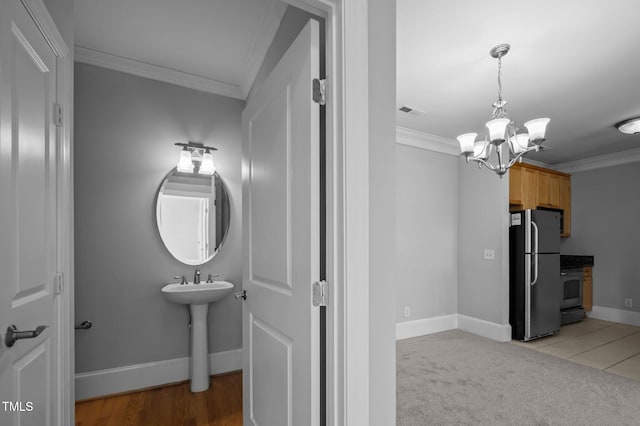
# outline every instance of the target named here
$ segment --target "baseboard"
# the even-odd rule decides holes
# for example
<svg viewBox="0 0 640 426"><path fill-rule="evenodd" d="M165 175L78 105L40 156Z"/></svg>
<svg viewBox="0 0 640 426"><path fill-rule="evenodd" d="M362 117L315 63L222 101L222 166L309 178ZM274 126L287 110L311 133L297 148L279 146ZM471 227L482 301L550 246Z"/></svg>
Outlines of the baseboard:
<svg viewBox="0 0 640 426"><path fill-rule="evenodd" d="M458 324L457 314L453 314L436 317L416 320L398 323L396 325L396 340L400 340L425 335L457 328Z"/></svg>
<svg viewBox="0 0 640 426"><path fill-rule="evenodd" d="M458 314L458 328L465 331L484 337L501 342L507 342L511 340L511 327L509 324L503 325L488 321L460 314Z"/></svg>
<svg viewBox="0 0 640 426"><path fill-rule="evenodd" d="M398 323L396 325L396 340L400 340L415 337L421 336L454 329L460 329L483 337L502 342L506 342L511 340L511 325L503 325L472 317L460 314L451 314L442 316Z"/></svg>
<svg viewBox="0 0 640 426"><path fill-rule="evenodd" d="M75 374L75 400L82 400L107 395L114 394L188 380L189 376L189 357L180 358L114 368L84 373ZM242 349L233 350L209 354L210 373L213 375L242 369Z"/></svg>
<svg viewBox="0 0 640 426"><path fill-rule="evenodd" d="M640 312L599 306L593 306L592 311L587 313L587 317L603 320L636 326L640 326Z"/></svg>

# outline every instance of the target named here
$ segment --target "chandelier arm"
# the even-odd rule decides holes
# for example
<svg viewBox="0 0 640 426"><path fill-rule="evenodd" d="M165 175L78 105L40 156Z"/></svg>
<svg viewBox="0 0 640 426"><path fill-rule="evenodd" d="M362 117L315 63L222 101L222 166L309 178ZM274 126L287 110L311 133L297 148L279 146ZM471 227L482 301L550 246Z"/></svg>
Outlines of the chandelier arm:
<svg viewBox="0 0 640 426"><path fill-rule="evenodd" d="M508 166L506 167L508 168L512 167L515 163L516 162L520 159L526 154L533 151L537 151L535 147L529 147L524 151L523 151L518 154L510 161Z"/></svg>
<svg viewBox="0 0 640 426"><path fill-rule="evenodd" d="M515 156L508 164L507 169L512 167L518 160L520 160L527 151L523 151Z"/></svg>
<svg viewBox="0 0 640 426"><path fill-rule="evenodd" d="M490 170L495 171L499 169L488 162L484 160L477 158L470 158L470 160L480 163L484 165Z"/></svg>

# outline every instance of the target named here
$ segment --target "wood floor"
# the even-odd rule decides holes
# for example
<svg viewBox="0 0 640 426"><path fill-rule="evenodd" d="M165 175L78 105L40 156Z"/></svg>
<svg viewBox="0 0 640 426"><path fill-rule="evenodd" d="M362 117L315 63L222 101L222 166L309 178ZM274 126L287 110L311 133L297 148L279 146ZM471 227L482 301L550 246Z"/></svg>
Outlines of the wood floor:
<svg viewBox="0 0 640 426"><path fill-rule="evenodd" d="M212 377L212 386L206 392L191 393L187 382L170 386L76 403L76 426L242 426L242 372L236 372Z"/></svg>

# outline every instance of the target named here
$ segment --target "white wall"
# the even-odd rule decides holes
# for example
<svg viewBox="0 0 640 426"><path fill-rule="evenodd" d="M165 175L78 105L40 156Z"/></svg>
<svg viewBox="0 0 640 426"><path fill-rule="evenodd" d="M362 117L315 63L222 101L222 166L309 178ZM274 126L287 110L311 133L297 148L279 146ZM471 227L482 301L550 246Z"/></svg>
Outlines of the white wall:
<svg viewBox="0 0 640 426"><path fill-rule="evenodd" d="M395 281L397 290L395 315L398 323L456 314L458 305L458 257L458 157L411 146L396 144L396 187L395 194L396 216L396 242L397 264ZM405 306L410 306L410 317L403 316Z"/></svg>

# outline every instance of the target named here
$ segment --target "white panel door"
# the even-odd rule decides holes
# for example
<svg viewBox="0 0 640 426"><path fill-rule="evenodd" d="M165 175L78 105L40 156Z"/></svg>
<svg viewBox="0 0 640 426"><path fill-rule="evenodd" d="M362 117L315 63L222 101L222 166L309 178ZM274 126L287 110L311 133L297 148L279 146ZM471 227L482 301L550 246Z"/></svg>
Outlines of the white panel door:
<svg viewBox="0 0 640 426"><path fill-rule="evenodd" d="M278 426L317 425L319 421L319 311L312 307L312 283L319 278L319 106L312 101L312 80L319 77L319 23L310 20L262 86L249 101L243 113L243 286L247 296L243 310L243 416L245 425Z"/></svg>
<svg viewBox="0 0 640 426"><path fill-rule="evenodd" d="M0 292L0 424L18 426L45 426L57 422L59 401L56 392L58 378L54 290L57 256L56 212L56 135L53 117L56 85L56 57L20 0L2 0L0 6ZM36 337L17 340L10 348L6 342L7 328L13 325L20 331L35 330L38 325L49 326Z"/></svg>

